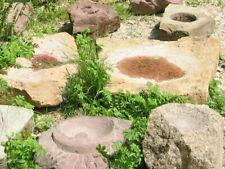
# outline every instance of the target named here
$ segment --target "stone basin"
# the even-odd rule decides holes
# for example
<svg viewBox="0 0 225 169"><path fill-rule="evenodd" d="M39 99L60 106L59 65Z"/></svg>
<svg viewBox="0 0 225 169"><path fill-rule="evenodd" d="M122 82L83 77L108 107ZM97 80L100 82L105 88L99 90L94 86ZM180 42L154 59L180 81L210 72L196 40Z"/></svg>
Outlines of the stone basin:
<svg viewBox="0 0 225 169"><path fill-rule="evenodd" d="M82 118L71 119L67 121L65 121L59 124L53 132L52 136L55 143L63 149L67 151L72 152L81 153L79 154L85 153L96 152L96 148L99 144L103 145L113 137L114 123L111 119L106 119L103 121L102 119L98 118L80 117Z"/></svg>
<svg viewBox="0 0 225 169"><path fill-rule="evenodd" d="M200 103L206 103L208 96L208 89L210 81L214 78L218 65L221 49L221 45L219 41L213 38L193 37L180 38L178 41L162 41L143 39L123 39L103 38L97 39L97 44L102 44L103 48L99 54L101 59L104 59L105 64L113 70L108 72L111 77L111 80L106 87L109 91L115 94L122 90L131 92L133 95L143 90L148 89L148 82L159 86L161 92L168 92L179 95L186 96L193 101Z"/></svg>
<svg viewBox="0 0 225 169"><path fill-rule="evenodd" d="M39 144L43 147L46 152L44 156L36 156L35 159L39 166L43 168L66 169L74 168L79 169L83 169L87 168L94 169L106 169L108 165L107 160L95 149L99 144L106 147L106 151L109 153L113 153L114 151L111 145L115 142L124 142L123 131L129 129L131 125L131 121L119 119L111 117L101 117L81 116L79 117L75 117L61 122L57 125L45 132L41 134L39 140Z"/></svg>

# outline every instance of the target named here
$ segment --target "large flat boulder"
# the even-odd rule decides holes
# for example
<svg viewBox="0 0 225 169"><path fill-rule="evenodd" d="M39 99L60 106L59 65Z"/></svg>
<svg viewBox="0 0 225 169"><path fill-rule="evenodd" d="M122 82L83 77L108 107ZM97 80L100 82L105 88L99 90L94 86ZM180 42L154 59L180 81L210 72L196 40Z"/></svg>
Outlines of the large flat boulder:
<svg viewBox="0 0 225 169"><path fill-rule="evenodd" d="M131 4L132 8L132 12L139 14L151 14L164 11L165 8L170 4L183 4L183 0L132 0Z"/></svg>
<svg viewBox="0 0 225 169"><path fill-rule="evenodd" d="M16 63L22 66L19 68L11 68L6 71L6 74L0 74L0 76L7 81L9 86L15 94L20 94L24 96L30 103L37 107L43 107L54 106L59 105L62 101L62 93L67 81L68 74L77 73L77 65L78 64L74 63L78 55L76 43L74 38L67 33L63 32L51 35L45 35L41 38L34 38L32 42L35 45L34 52L35 50L34 57L30 60L23 58L17 58Z"/></svg>
<svg viewBox="0 0 225 169"><path fill-rule="evenodd" d="M116 31L120 26L120 18L118 14L116 12L113 7L107 5L103 5L87 0L79 0L68 10L71 22L73 25L73 33L75 34L80 33L85 31L85 29L89 28L93 37L96 37L97 35L102 36L106 35L109 33Z"/></svg>
<svg viewBox="0 0 225 169"><path fill-rule="evenodd" d="M172 169L177 168L182 169L186 168L197 169L222 169L224 163L223 158L224 152L223 148L224 144L224 119L218 113L204 105L178 104L169 104L156 108L150 115L143 145L143 151L146 164L148 168Z"/></svg>
<svg viewBox="0 0 225 169"><path fill-rule="evenodd" d="M67 81L68 73L75 73L79 70L77 70L77 65L75 64L66 64L64 65L57 66L50 68L41 69L27 68L21 68L19 69L15 68L11 68L8 70L6 75L0 75L3 79L7 81L8 85L13 91L13 92L18 93L25 96L30 103L37 107L43 107L54 106L59 105L62 101L62 93Z"/></svg>
<svg viewBox="0 0 225 169"><path fill-rule="evenodd" d="M120 90L129 91L134 94L142 90L147 89L147 83L150 82L158 85L161 91L165 91L189 97L190 99L199 103L203 103L207 101L209 83L213 78L216 72L219 59L221 45L217 39L210 38L191 37L193 38L183 38L175 42L165 42L142 39L127 39L129 40L118 39L102 38L97 40L97 44L103 44L103 49L100 53L100 57L105 59L105 64L113 69L113 72L108 72L111 76L111 82L107 85L107 89L116 94Z"/></svg>
<svg viewBox="0 0 225 169"><path fill-rule="evenodd" d="M69 34L65 32L60 32L62 33L58 33L51 35L43 35L45 36L41 38L37 37L33 38L32 42L34 45L35 46L34 51L34 59L47 57L50 58L54 59L57 62L68 62L75 59L78 55L77 48L74 37Z"/></svg>
<svg viewBox="0 0 225 169"><path fill-rule="evenodd" d="M0 117L1 121L0 126L0 143L8 141L7 136L11 136L12 134L19 133L31 133L33 132L34 124L33 114L33 110L27 109L20 107L4 105L0 105ZM2 146L0 146L0 168L2 169L6 169L7 163L6 159L7 159L6 155L4 152L4 147Z"/></svg>

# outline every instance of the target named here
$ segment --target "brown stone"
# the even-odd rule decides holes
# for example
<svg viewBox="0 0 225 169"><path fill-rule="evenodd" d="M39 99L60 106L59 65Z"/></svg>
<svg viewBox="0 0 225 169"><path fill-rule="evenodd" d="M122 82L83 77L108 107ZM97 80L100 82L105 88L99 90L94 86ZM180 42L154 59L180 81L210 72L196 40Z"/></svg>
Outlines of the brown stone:
<svg viewBox="0 0 225 169"><path fill-rule="evenodd" d="M103 44L102 50L100 53L100 58L105 58L105 64L113 69L113 72L108 72L111 77L111 82L105 87L113 93L119 92L120 90L129 91L133 94L140 92L142 90L147 89L147 83L150 82L158 85L161 91L167 91L171 93L189 97L190 99L199 103L207 102L209 82L213 79L217 69L221 46L220 42L213 38L207 38L195 37L189 38L185 37L177 41L166 42L144 39L118 39L102 38L97 40L97 44ZM122 73L118 68L118 65L120 61L126 58L131 58L138 56L145 56L151 58L165 58L169 62L175 65L184 72L183 76L177 77L170 79L158 81L157 77L152 77L151 79L142 77L133 77L127 74ZM161 67L156 68L160 71Z"/></svg>
<svg viewBox="0 0 225 169"><path fill-rule="evenodd" d="M82 169L86 168L95 169L106 169L108 165L106 159L95 149L99 144L106 147L106 151L109 153L113 153L112 144L118 141L124 142L123 131L131 127L131 122L127 120L123 120L115 118L109 117L97 117L81 116L66 120L60 123L46 132L42 133L39 139L39 144L45 149L46 153L44 156L36 156L36 161L40 166L44 168L67 169L71 168Z"/></svg>
<svg viewBox="0 0 225 169"><path fill-rule="evenodd" d="M15 17L14 32L18 34L22 32L26 27L29 21L29 15L30 17L33 13L33 7L31 3L27 3L25 4L18 2L16 2L12 4L12 8L9 13L8 18L8 22L10 23L14 22L13 21Z"/></svg>
<svg viewBox="0 0 225 169"><path fill-rule="evenodd" d="M143 145L143 151L147 167L151 169L155 168L160 169L183 169L187 168L194 169L223 169L222 165L224 164L223 158L224 152L223 148L224 144L224 119L218 113L204 105L181 104L173 103L156 108L150 115Z"/></svg>
<svg viewBox="0 0 225 169"><path fill-rule="evenodd" d="M151 14L164 11L164 10L170 3L175 4L182 4L183 2L183 0L132 0L131 4L132 8L132 12L139 14Z"/></svg>
<svg viewBox="0 0 225 169"><path fill-rule="evenodd" d="M116 12L113 7L105 5L102 5L95 2L92 2L88 0L79 0L68 10L71 22L73 25L73 33L75 34L86 31L84 30L88 28L89 28L91 32L91 34L95 34L93 36L99 35L100 36L104 36L108 34L109 33L116 31L120 26L120 20L119 16Z"/></svg>

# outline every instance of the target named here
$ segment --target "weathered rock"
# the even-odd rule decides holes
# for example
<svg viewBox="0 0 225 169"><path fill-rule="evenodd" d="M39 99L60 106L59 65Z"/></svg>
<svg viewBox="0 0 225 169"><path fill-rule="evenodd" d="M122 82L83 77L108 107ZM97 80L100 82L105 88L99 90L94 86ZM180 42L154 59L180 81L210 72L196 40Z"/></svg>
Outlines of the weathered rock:
<svg viewBox="0 0 225 169"><path fill-rule="evenodd" d="M178 5L170 4L166 9L161 20L160 25L159 39L164 40L176 40L182 37L187 36L199 36L208 37L213 33L215 25L215 21L213 17L210 16L207 12L200 8L190 7Z"/></svg>
<svg viewBox="0 0 225 169"><path fill-rule="evenodd" d="M61 103L62 101L62 93L67 81L67 77L68 73L77 73L77 65L75 64L66 64L64 65L58 66L46 69L42 69L24 68L17 69L15 68L11 68L8 70L6 75L1 75L0 73L0 77L1 77L7 81L8 85L13 91L13 92L18 93L25 96L30 103L37 107L42 107L55 106Z"/></svg>
<svg viewBox="0 0 225 169"><path fill-rule="evenodd" d="M139 14L151 14L164 11L165 8L170 4L183 4L183 0L132 0L131 4L132 8L132 12Z"/></svg>
<svg viewBox="0 0 225 169"><path fill-rule="evenodd" d="M168 104L155 109L150 115L143 145L143 152L147 166L151 169L155 168L160 169L175 169L173 168L182 169L186 168L199 169L222 169L223 162L224 128L224 120L218 113L204 105L178 104Z"/></svg>
<svg viewBox="0 0 225 169"><path fill-rule="evenodd" d="M33 114L33 110L20 107L4 105L0 105L0 112L2 119L2 124L0 127L0 142L6 141L7 139L6 135L10 135L14 133L23 132L31 133L33 131L34 123Z"/></svg>
<svg viewBox="0 0 225 169"><path fill-rule="evenodd" d="M82 32L86 29L89 28L91 32L91 34L95 37L96 35L103 36L107 35L109 33L116 31L120 26L120 20L119 16L116 12L113 7L105 5L97 4L96 2L92 2L88 0L79 0L68 10L71 22L73 25L73 32L74 34Z"/></svg>
<svg viewBox="0 0 225 169"><path fill-rule="evenodd" d="M9 136L13 134L14 133L32 133L34 127L33 110L23 108L19 107L4 105L0 105L0 116L2 123L0 123L0 144L7 141L7 137L5 136ZM4 147L2 146L0 146L0 168L2 169L6 169L7 159L6 155L4 152Z"/></svg>
<svg viewBox="0 0 225 169"><path fill-rule="evenodd" d="M82 169L86 168L95 169L107 169L107 161L95 148L100 144L106 146L106 150L110 153L114 151L111 146L113 142L124 141L123 134L124 130L128 129L131 125L130 121L109 117L96 117L82 116L80 117L72 118L64 121L60 123L46 132L42 133L39 139L39 144L45 149L46 153L44 156L36 156L36 161L40 166L44 168L67 169L71 168Z"/></svg>
<svg viewBox="0 0 225 169"><path fill-rule="evenodd" d="M167 91L176 94L187 96L192 100L202 103L207 101L209 83L213 78L216 72L219 59L221 45L216 39L195 37L189 38L187 37L175 42L174 41L168 42L155 41L144 39L134 39L130 40L103 38L97 40L97 44L103 44L103 49L100 53L100 57L105 59L105 64L113 69L113 72L108 72L111 76L111 82L107 85L107 89L113 93L117 93L120 90L130 91L133 95L138 92L147 88L147 81L158 85L161 91ZM125 60L125 58L130 58L141 57L145 56L149 58L153 58L159 62L161 57L165 59L174 66L174 65L184 72L183 76L177 78L158 81L157 78L146 78L142 76L133 77L128 74L122 73L118 66L120 62ZM136 71L143 71L142 68L146 65L144 60L140 60L139 68L134 64L128 63L131 67L133 66ZM155 70L161 76L160 67ZM170 74L170 68L166 73Z"/></svg>
<svg viewBox="0 0 225 169"><path fill-rule="evenodd" d="M67 62L71 60L73 60L78 56L77 47L75 41L75 40L72 36L65 32L61 32L63 33L58 33L51 35L44 35L44 37L42 38L33 38L33 43L35 46L35 50L34 48L35 53L34 54L34 58L37 57L44 57L53 58L58 62Z"/></svg>
<svg viewBox="0 0 225 169"><path fill-rule="evenodd" d="M30 17L33 13L33 7L31 3L27 3L25 4L18 2L16 2L12 4L12 8L9 13L8 18L8 22L11 23L14 21L14 17L15 18L14 31L18 34L22 32L26 27L29 21L29 15Z"/></svg>

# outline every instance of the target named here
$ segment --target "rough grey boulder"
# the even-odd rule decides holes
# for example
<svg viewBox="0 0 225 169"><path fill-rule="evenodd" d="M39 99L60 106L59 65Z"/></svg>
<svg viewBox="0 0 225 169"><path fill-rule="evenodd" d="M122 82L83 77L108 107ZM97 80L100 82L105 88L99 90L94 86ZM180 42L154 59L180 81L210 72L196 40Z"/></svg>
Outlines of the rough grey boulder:
<svg viewBox="0 0 225 169"><path fill-rule="evenodd" d="M128 129L131 125L130 121L109 117L98 117L80 116L82 117L77 117L66 120L58 124L58 125L43 133L42 134L39 139L39 144L45 149L46 153L44 156L36 156L36 162L42 167L47 169L51 168L60 169L70 169L74 168L79 169L106 169L108 164L106 159L95 149L99 144L106 147L106 151L110 153L114 151L111 146L115 142L120 141L124 142L123 134L124 130Z"/></svg>
<svg viewBox="0 0 225 169"><path fill-rule="evenodd" d="M8 16L8 22L11 23L14 21L14 17L15 18L15 22L14 29L15 33L19 34L20 33L25 29L27 25L29 20L29 16L32 15L33 11L33 7L31 3L27 3L25 4L18 2L16 2L12 4L12 7Z"/></svg>
<svg viewBox="0 0 225 169"><path fill-rule="evenodd" d="M193 169L222 169L224 151L223 153L224 139L224 120L218 113L204 105L178 104L173 103L162 106L154 110L150 115L143 145L143 149L146 165L151 169L186 169L184 168Z"/></svg>
<svg viewBox="0 0 225 169"><path fill-rule="evenodd" d="M132 12L139 14L151 14L164 11L164 10L170 3L175 4L182 4L183 2L183 0L132 0L131 7L132 5Z"/></svg>
<svg viewBox="0 0 225 169"><path fill-rule="evenodd" d="M97 35L102 36L106 35L109 33L116 31L120 26L120 18L118 14L116 12L113 7L106 5L97 4L96 2L92 2L88 0L79 0L68 10L71 22L73 25L73 32L74 34L82 32L86 29L89 28L93 37L96 37Z"/></svg>

